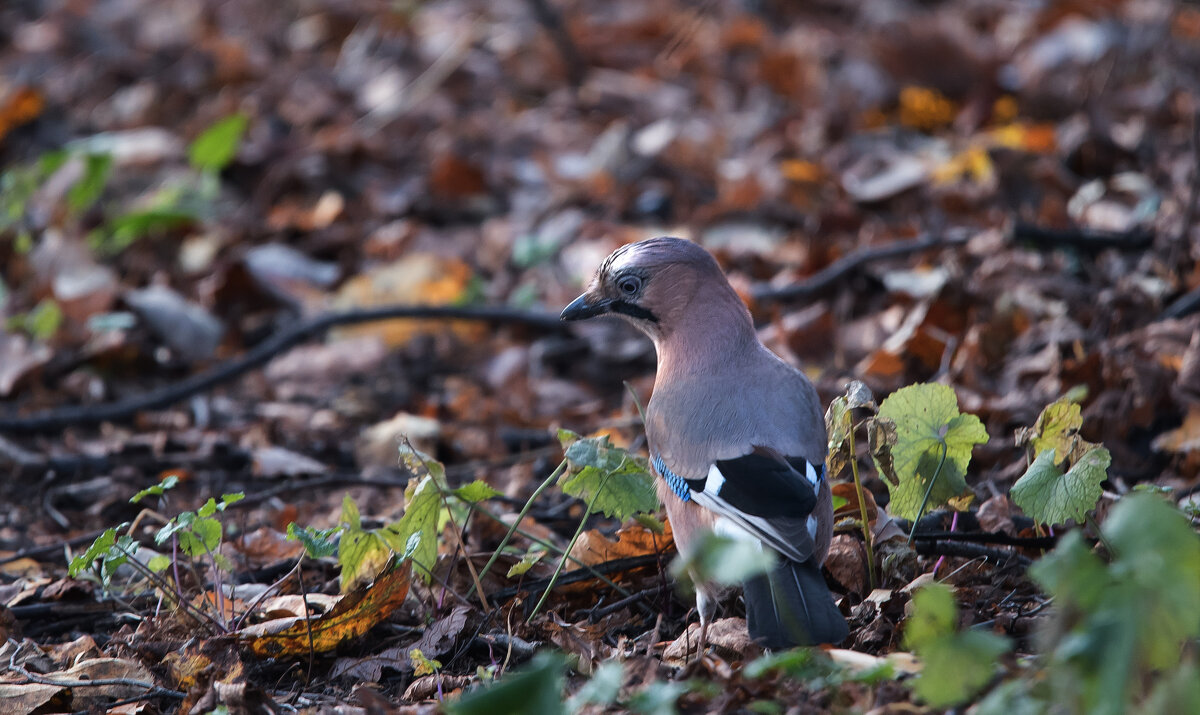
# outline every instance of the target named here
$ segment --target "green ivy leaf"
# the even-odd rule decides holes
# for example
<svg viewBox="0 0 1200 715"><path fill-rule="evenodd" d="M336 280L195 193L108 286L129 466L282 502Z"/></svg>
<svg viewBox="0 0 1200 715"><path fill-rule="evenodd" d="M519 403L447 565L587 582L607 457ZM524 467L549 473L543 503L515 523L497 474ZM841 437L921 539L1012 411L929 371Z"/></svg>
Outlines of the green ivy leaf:
<svg viewBox="0 0 1200 715"><path fill-rule="evenodd" d="M913 691L931 706L943 708L965 701L990 681L994 672L996 659L1009 649L1009 641L995 634L971 630L955 633L957 610L952 591L944 585L935 583L921 588L913 595L913 614L905 624L905 646L918 654L923 662L922 670L913 683Z"/></svg>
<svg viewBox="0 0 1200 715"><path fill-rule="evenodd" d="M959 413L954 389L940 384L929 383L908 386L893 393L880 405L879 416L894 423L896 427L896 443L889 450L898 484L886 480L891 496L889 507L893 514L908 519L917 519L927 490L936 475L926 509L944 504L966 490L965 474L973 446L988 442L988 434L977 416ZM877 455L876 464L882 473L885 467Z"/></svg>
<svg viewBox="0 0 1200 715"><path fill-rule="evenodd" d="M1054 525L1071 520L1082 522L1090 510L1094 508L1102 493L1101 483L1107 478L1107 469L1111 461L1110 453L1104 447L1094 447L1075 462L1065 474L1058 468L1055 449L1051 449L1041 452L1027 470L1011 488L1010 493L1014 503L1039 524Z"/></svg>
<svg viewBox="0 0 1200 715"><path fill-rule="evenodd" d="M468 484L460 487L454 490L453 494L464 501L475 503L493 498L502 494L482 480L476 480Z"/></svg>
<svg viewBox="0 0 1200 715"><path fill-rule="evenodd" d="M218 172L226 167L235 156L248 123L248 116L241 114L236 114L218 121L207 129L189 146L188 153L190 165L198 171Z"/></svg>

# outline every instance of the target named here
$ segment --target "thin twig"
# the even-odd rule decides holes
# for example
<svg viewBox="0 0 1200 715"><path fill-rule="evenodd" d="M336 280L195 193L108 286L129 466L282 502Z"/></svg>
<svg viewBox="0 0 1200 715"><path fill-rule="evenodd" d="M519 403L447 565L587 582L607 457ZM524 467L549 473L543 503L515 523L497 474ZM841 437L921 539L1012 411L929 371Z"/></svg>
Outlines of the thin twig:
<svg viewBox="0 0 1200 715"><path fill-rule="evenodd" d="M1027 557L1014 551L991 548L969 543L953 543L917 540L913 545L917 553L924 556L948 556L968 558L972 559L982 557L995 564L1003 564L1014 561L1023 567L1028 567L1033 561Z"/></svg>
<svg viewBox="0 0 1200 715"><path fill-rule="evenodd" d="M787 286L778 287L759 285L752 289L751 294L756 301L792 301L814 297L831 289L843 281L845 277L869 263L880 260L905 256L927 250L962 245L969 240L971 233L966 229L955 229L942 234L927 234L915 239L859 250L842 257L804 281Z"/></svg>

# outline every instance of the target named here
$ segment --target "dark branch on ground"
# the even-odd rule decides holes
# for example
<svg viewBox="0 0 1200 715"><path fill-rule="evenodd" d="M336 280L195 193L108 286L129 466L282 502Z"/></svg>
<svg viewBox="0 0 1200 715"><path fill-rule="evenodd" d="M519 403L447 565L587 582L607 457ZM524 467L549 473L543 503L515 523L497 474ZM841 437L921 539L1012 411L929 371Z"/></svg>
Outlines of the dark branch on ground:
<svg viewBox="0 0 1200 715"><path fill-rule="evenodd" d="M0 433L41 433L59 430L66 427L126 421L143 411L164 408L230 380L265 364L275 356L300 343L317 336L336 326L358 324L387 319L412 318L477 321L501 325L519 325L545 332L559 332L565 329L554 315L501 308L440 307L402 305L349 310L324 314L297 323L274 334L239 357L221 364L208 371L188 377L168 387L112 403L64 407L24 416L8 415L0 416Z"/></svg>

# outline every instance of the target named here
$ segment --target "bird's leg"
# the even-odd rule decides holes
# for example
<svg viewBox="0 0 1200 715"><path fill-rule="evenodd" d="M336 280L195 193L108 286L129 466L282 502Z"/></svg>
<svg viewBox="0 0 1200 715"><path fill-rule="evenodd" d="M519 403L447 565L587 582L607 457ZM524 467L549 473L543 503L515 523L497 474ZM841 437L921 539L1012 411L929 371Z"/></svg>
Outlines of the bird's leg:
<svg viewBox="0 0 1200 715"><path fill-rule="evenodd" d="M696 596L697 608L699 614L700 624L699 642L697 648L697 662L701 658L707 645L707 632L708 626L715 614L717 604L717 600L711 595L705 592L702 588L698 587Z"/></svg>

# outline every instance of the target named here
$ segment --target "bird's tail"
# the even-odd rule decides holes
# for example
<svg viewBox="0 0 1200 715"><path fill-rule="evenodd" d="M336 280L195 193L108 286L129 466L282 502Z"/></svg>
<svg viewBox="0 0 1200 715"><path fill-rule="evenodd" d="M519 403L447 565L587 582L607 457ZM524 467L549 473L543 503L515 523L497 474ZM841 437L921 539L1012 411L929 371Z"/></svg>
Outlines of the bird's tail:
<svg viewBox="0 0 1200 715"><path fill-rule="evenodd" d="M812 559L802 562L780 559L770 571L748 580L743 584L748 626L751 637L765 647L777 649L822 643L837 644L848 636L848 628L844 618L838 610L816 562Z"/></svg>

